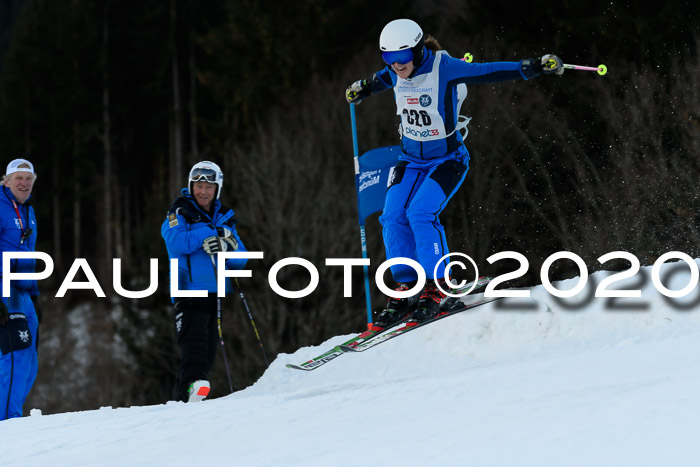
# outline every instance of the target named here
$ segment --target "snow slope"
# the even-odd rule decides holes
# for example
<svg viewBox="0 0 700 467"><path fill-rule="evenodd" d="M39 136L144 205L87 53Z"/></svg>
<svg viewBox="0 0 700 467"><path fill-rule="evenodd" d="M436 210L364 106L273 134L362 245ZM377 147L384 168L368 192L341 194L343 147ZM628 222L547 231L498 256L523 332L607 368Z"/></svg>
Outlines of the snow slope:
<svg viewBox="0 0 700 467"><path fill-rule="evenodd" d="M121 408L21 418L0 422L0 466L129 465L181 465L308 466L353 465L372 458L374 465L430 466L695 466L700 460L697 434L700 430L700 287L683 299L665 300L648 280L643 280L642 298L628 299L577 298L559 302L541 287L532 289L532 300L512 299L481 307L440 321L362 353L345 355L312 372L302 372L285 368L285 363L299 363L351 337L341 335L316 347L302 348L292 355L280 354L256 384L230 396L197 404L170 403L158 406ZM666 287L681 290L691 278L686 272L669 274ZM590 277L591 288L608 274L598 272ZM555 284L561 291L572 288L576 279ZM639 277L619 284L639 289Z"/></svg>

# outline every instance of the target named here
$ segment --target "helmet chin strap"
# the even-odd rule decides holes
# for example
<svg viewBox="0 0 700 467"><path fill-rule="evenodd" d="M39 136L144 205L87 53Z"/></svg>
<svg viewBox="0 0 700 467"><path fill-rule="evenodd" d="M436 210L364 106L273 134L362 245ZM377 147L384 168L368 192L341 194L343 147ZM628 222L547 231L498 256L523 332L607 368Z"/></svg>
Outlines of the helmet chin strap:
<svg viewBox="0 0 700 467"><path fill-rule="evenodd" d="M419 43L413 48L414 53L414 57L413 62L415 68L418 68L422 64L426 57L426 52L423 39L421 39Z"/></svg>
<svg viewBox="0 0 700 467"><path fill-rule="evenodd" d="M426 51L424 46L421 47L423 47L419 57L414 53L413 65L413 69L409 76L408 75L408 79L410 79L414 77L418 69L426 59L427 57Z"/></svg>

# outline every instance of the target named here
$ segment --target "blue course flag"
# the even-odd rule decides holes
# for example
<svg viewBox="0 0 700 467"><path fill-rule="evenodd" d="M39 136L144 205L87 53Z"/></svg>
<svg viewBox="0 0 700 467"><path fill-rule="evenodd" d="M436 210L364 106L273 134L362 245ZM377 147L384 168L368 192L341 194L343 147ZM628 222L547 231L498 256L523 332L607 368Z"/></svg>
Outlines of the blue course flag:
<svg viewBox="0 0 700 467"><path fill-rule="evenodd" d="M357 187L358 191L358 204L360 220L362 225L365 219L372 214L383 210L385 197L391 173L398 162L398 158L401 153L401 148L398 146L381 147L368 151L358 158L359 162L358 179Z"/></svg>

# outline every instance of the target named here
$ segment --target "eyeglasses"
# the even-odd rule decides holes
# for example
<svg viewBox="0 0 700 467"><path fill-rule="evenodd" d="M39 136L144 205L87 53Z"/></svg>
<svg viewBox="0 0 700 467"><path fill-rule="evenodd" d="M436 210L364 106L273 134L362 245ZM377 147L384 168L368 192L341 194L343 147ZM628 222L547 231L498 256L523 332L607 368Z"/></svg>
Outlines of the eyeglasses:
<svg viewBox="0 0 700 467"><path fill-rule="evenodd" d="M382 52L382 58L385 63L391 66L393 63L404 64L411 62L413 59L413 50L409 48L397 51Z"/></svg>
<svg viewBox="0 0 700 467"><path fill-rule="evenodd" d="M209 183L216 183L217 177L217 173L215 170L206 168L198 168L193 171L190 176L190 181L196 182L201 181L205 181Z"/></svg>

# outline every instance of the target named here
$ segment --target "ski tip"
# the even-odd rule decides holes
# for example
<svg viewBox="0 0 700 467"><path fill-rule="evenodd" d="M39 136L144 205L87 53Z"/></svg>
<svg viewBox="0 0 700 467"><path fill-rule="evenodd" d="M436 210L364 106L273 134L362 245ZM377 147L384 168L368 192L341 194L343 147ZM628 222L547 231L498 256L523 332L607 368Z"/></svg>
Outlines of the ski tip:
<svg viewBox="0 0 700 467"><path fill-rule="evenodd" d="M295 370L310 371L311 369L303 367L298 365L292 364L285 364L286 368L295 369Z"/></svg>

